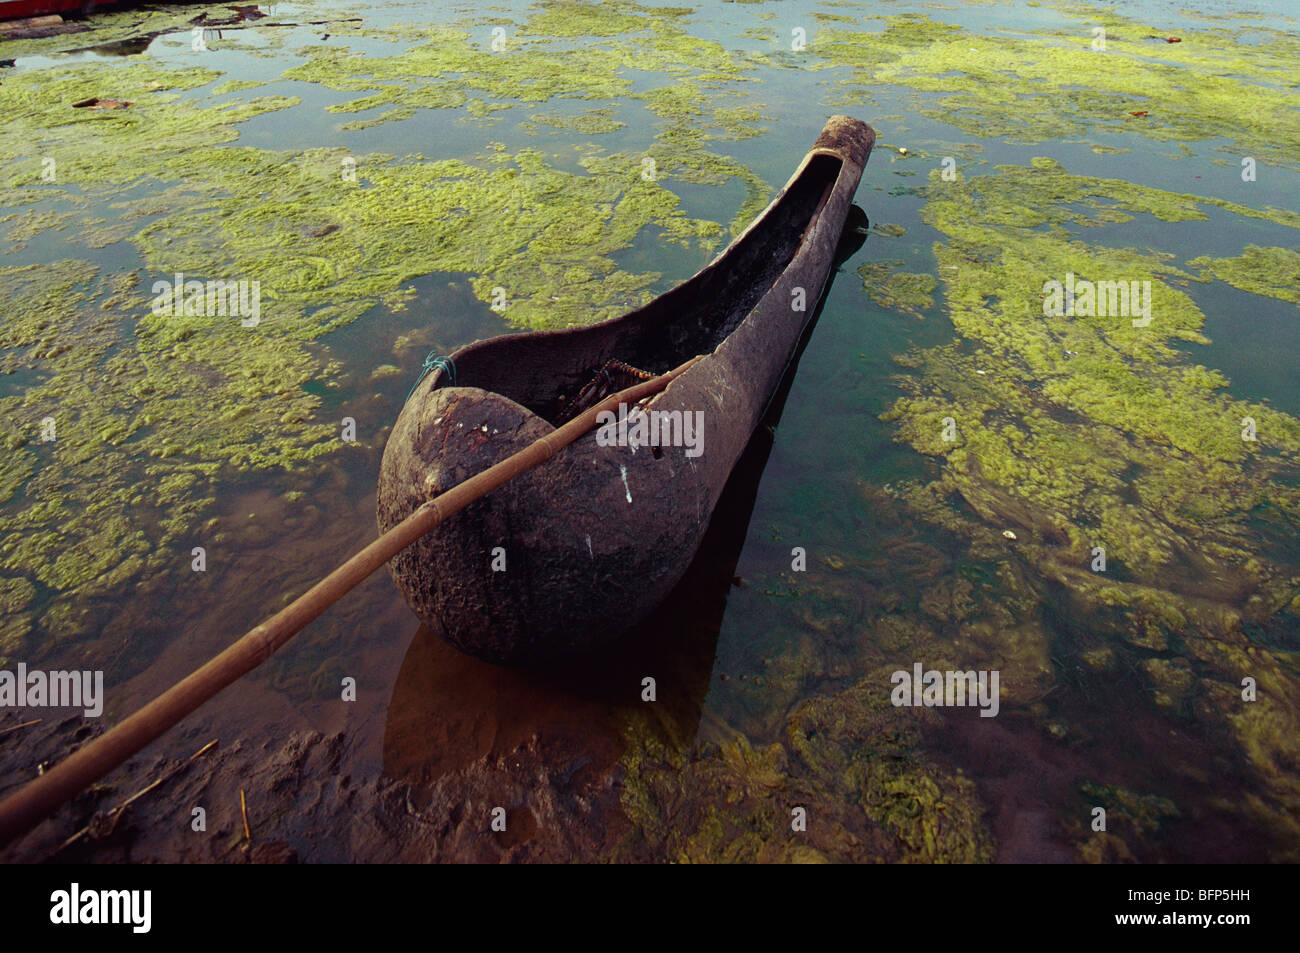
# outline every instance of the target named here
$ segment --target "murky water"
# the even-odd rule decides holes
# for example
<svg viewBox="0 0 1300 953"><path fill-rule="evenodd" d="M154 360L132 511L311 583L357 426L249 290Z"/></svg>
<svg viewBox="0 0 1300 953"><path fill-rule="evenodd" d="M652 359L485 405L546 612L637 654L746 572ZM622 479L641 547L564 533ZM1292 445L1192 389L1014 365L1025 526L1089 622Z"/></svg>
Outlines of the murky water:
<svg viewBox="0 0 1300 953"><path fill-rule="evenodd" d="M617 645L593 657L522 672L463 658L421 629L386 575L376 576L151 751L187 757L209 736L245 745L213 769L212 799L305 730L340 735L327 766L296 769L258 793L257 840L286 840L306 859L453 859L1261 861L1299 857L1300 553L1297 211L1300 116L1291 97L1300 30L1283 3L1130 3L1123 12L993 3L708 3L686 8L506 2L487 15L452 6L317 2L262 5L265 17L197 31L190 20L229 16L224 6L158 7L95 18L85 33L0 42L0 96L4 318L0 336L0 408L9 457L0 475L0 661L106 671L108 721L122 717L278 608L374 536L374 485L387 432L428 357L499 332L607 318L689 277L780 187L832 112L870 120L879 138L856 199L877 227L837 272L797 367L733 476L703 549L670 602ZM1044 316L1040 288L1068 271L1097 280L1153 280L1155 321ZM1000 673L1000 711L891 705L891 675L914 668ZM260 281L263 319L150 314L156 282L186 278ZM139 831L135 857L230 859L182 831ZM5 793L34 771L44 726L7 735ZM316 795L324 773L371 785L363 795ZM131 102L122 109L73 109L90 96Z"/></svg>

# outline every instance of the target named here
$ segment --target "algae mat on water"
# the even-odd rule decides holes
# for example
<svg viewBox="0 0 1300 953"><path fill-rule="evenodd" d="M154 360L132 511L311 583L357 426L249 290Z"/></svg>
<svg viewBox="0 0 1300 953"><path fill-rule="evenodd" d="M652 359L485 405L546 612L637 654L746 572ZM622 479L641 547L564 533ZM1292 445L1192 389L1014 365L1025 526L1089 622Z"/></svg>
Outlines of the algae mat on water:
<svg viewBox="0 0 1300 953"><path fill-rule="evenodd" d="M936 481L900 490L923 515L996 544L995 529L1015 532L1005 556L1025 564L1044 604L1059 605L1081 644L1067 650L1103 670L1118 665L1114 652L1145 670L1157 705L1236 732L1254 791L1234 807L1271 829L1281 856L1298 856L1300 783L1284 766L1300 756L1300 681L1287 635L1300 628L1300 565L1282 556L1300 523L1300 419L1228 395L1224 375L1188 361L1176 342L1205 343L1202 313L1188 287L1196 278L1169 254L1081 241L1084 229L1103 230L1122 241L1125 225L1141 215L1165 221L1205 220L1204 206L1300 228L1294 212L1263 209L1069 173L1057 161L1039 158L1026 167L1000 167L989 175L947 181L933 172L921 217L943 236L934 249L949 316L963 341L900 358L917 373L899 378L906 395L885 416L898 424L898 437L942 463ZM1122 314L1055 313L1043 303L1047 284L1071 274L1086 279L1145 283L1151 291L1149 320ZM1185 262L1259 293L1290 301L1282 264L1295 265L1288 249L1251 247L1239 258ZM1259 685L1258 700L1242 698L1243 677ZM962 520L943 509L956 499ZM1101 856L1124 857L1121 845Z"/></svg>
<svg viewBox="0 0 1300 953"><path fill-rule="evenodd" d="M1130 712L1209 748L1142 747L1141 763L1125 770L1158 793L1139 793L1121 784L1083 781L1056 808L1075 860L1160 859L1172 824L1259 833L1264 855L1287 860L1300 856L1296 634L1300 629L1300 567L1292 544L1300 519L1300 421L1263 403L1234 398L1225 375L1188 360L1187 350L1207 344L1195 283L1217 279L1278 301L1295 303L1295 251L1246 243L1236 256L1175 255L1146 247L1149 224L1209 221L1221 232L1251 234L1244 222L1300 229L1297 213L1077 174L1046 158L984 174L930 175L920 219L936 233L934 274L903 271L903 260L879 260L860 267L865 292L884 310L920 316L941 302L958 342L900 356L902 397L884 416L901 440L937 463L935 479L865 487L854 526L874 546L858 553L849 528L841 550L810 578L765 575L768 617L744 637L775 648L773 659L741 650L765 703L746 702L743 688L720 687L714 709L741 732L692 748L654 743L653 718L634 721L625 800L646 844L677 859L982 859L992 853L977 796L937 760L909 776L918 741L883 731L859 702L884 697L892 667L923 657L941 669L1001 669L1006 709L1029 715L1035 731L1064 748L1099 752L1098 732L1124 733ZM1100 10L1094 20L1110 27L1107 51L1091 51L1087 29L1015 38L985 36L921 16L889 17L879 33L819 32L809 53L858 71L840 83L849 102L886 100L912 89L919 112L973 134L1027 142L1128 133L1154 141L1205 142L1279 166L1293 166L1300 125L1294 97L1296 38L1279 32L1193 31L1178 48L1144 42L1153 29ZM1151 317L1044 313L1045 283L1067 277L1150 284ZM827 512L838 495L812 487L781 528L795 534L809 512ZM800 804L821 820L811 838L792 838L790 810ZM1095 804L1110 811L1111 832L1099 834L1086 823ZM812 628L816 639L771 639L771 631ZM897 528L929 524L929 543ZM895 824L900 814L917 824L911 837ZM1207 783L1218 771L1234 793ZM804 729L810 707L823 716Z"/></svg>
<svg viewBox="0 0 1300 953"><path fill-rule="evenodd" d="M1183 30L1180 44L1153 43L1149 38L1161 34L1160 27L1120 15L1113 8L1067 7L1076 24L1014 36L986 35L916 13L885 17L882 30L867 33L841 28L818 31L810 51L827 63L851 67L852 75L838 82L851 102L872 102L880 89L897 86L922 94L914 104L921 114L979 137L1004 137L1013 142L1061 141L1088 136L1131 134L1162 142L1197 143L1226 139L1238 151L1281 166L1297 167L1293 143L1300 141L1300 111L1295 108L1296 65L1300 40L1295 34L1260 27L1227 29L1220 25ZM1102 44L1094 28L1105 30Z"/></svg>
<svg viewBox="0 0 1300 953"><path fill-rule="evenodd" d="M711 251L726 237L721 225L684 215L667 183L744 181L748 199L736 218L745 221L770 192L762 179L706 146L710 138L742 135L746 113L712 104L702 90L741 71L721 46L695 42L665 17L639 10L640 41L579 55L520 49L507 69L464 31L439 26L419 31L425 42L394 58L352 57L334 46L287 70L287 78L356 88L343 66L404 85L425 95L419 106L456 109L478 123L503 103L534 105L579 93L592 82L606 99L627 93L629 82L612 74L634 66L661 70L663 85L640 94L664 123L647 151L635 155L583 148L579 171L561 171L542 150L490 144L476 156L432 161L420 156L355 155L339 146L280 152L237 144L243 123L300 108L296 95L239 96L255 86L208 67L177 67L145 54L119 63L81 63L19 70L1 84L0 171L7 185L0 225L12 249L60 229L70 252L108 247L123 265L115 270L72 258L0 270L7 307L0 360L13 383L1 397L9 451L0 467L0 554L8 611L1 655L32 654L97 630L92 601L188 563L190 546L226 531L206 520L219 488L245 473L282 468L312 473L311 460L349 449L323 411L340 366L310 342L381 305L401 309L411 280L435 272L463 272L484 302L505 296L504 317L518 326L559 326L600 320L645 300L661 274L622 271L612 257L649 229L664 243ZM190 279L258 282L262 303L259 323L250 329L233 317L153 313L150 288L178 273ZM102 113L71 107L108 89L131 105ZM549 14L543 10L524 34L541 44ZM592 31L608 35L593 12Z"/></svg>

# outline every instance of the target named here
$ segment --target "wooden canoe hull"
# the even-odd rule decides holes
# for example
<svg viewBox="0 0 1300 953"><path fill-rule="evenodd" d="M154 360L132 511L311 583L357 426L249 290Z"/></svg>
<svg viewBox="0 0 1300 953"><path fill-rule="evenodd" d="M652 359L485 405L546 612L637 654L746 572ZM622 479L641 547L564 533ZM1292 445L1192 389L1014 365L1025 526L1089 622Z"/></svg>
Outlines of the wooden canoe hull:
<svg viewBox="0 0 1300 953"><path fill-rule="evenodd" d="M841 231L875 136L869 125L834 116L785 187L756 221L699 274L639 310L590 328L512 335L471 344L452 355L458 374L454 385L447 370L432 374L417 387L400 414L385 450L378 492L379 529L384 532L429 497L496 463L555 428L541 413L541 394L560 385L568 394L608 357L633 350L659 373L687 358L707 335L709 314L732 312L724 337L650 403L648 410L703 415L702 448L603 446L594 431L452 518L389 562L390 572L416 614L446 641L468 653L497 663L524 663L562 656L613 638L649 613L681 579L698 548L722 489L781 378L830 275Z"/></svg>

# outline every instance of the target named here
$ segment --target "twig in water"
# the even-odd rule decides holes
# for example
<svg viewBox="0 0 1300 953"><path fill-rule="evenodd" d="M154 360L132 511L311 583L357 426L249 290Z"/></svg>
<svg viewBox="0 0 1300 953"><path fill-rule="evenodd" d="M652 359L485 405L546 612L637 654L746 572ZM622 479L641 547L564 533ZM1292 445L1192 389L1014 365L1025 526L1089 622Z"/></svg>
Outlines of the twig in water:
<svg viewBox="0 0 1300 953"><path fill-rule="evenodd" d="M41 723L43 719L40 718L29 721L1 730L0 731L0 737L16 731L20 729Z"/></svg>
<svg viewBox="0 0 1300 953"><path fill-rule="evenodd" d="M219 740L213 740L201 748L187 760L179 764L162 777L147 786L104 815L96 815L89 823L66 840L54 853L59 853L71 846L94 829L97 837L102 837L112 832L125 809L137 800L183 771L193 762L218 744Z"/></svg>

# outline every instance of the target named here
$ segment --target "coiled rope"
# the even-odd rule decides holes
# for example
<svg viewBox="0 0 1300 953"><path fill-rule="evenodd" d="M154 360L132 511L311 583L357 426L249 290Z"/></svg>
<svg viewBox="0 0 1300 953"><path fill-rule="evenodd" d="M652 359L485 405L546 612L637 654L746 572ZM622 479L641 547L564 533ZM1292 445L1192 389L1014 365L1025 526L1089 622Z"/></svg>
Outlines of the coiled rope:
<svg viewBox="0 0 1300 953"><path fill-rule="evenodd" d="M454 362L450 357L440 355L431 351L426 357L419 375L413 385L404 402L408 401L424 378L431 372L441 370L446 371L450 378L450 383L454 386L456 382L456 370Z"/></svg>

